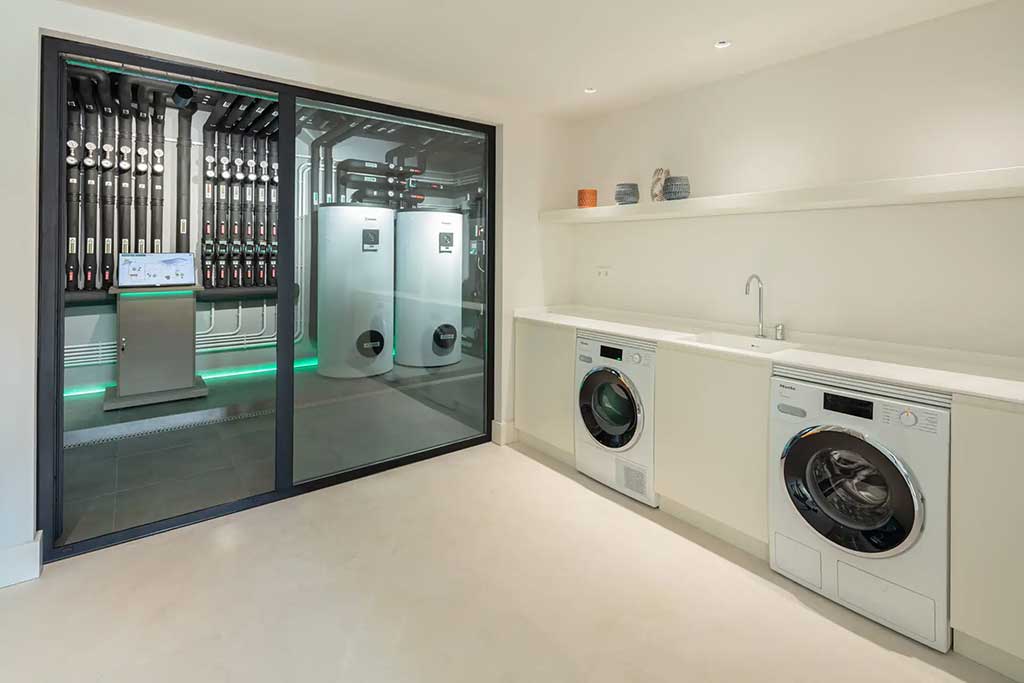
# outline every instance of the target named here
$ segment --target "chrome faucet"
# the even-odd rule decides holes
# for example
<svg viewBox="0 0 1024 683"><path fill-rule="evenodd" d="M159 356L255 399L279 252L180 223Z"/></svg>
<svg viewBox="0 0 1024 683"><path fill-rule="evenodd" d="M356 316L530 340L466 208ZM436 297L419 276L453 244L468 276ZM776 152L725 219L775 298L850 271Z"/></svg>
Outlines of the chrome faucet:
<svg viewBox="0 0 1024 683"><path fill-rule="evenodd" d="M763 311L763 283L760 277L756 274L752 274L748 279L745 286L745 294L749 295L752 282L756 281L758 290L758 329L756 337L761 338L765 338L764 330Z"/></svg>

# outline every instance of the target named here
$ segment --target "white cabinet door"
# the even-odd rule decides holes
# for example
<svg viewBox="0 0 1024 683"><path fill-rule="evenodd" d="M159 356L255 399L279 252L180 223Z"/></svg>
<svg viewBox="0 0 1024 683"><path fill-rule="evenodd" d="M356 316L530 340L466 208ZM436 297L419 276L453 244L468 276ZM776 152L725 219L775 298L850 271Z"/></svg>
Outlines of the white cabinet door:
<svg viewBox="0 0 1024 683"><path fill-rule="evenodd" d="M573 453L573 412L575 389L575 328L517 319L515 323L515 430L544 442L568 454Z"/></svg>
<svg viewBox="0 0 1024 683"><path fill-rule="evenodd" d="M767 542L767 468L768 416L771 364L764 359L665 345L660 345L657 358L655 425L655 480L657 492L698 513L759 541Z"/></svg>
<svg viewBox="0 0 1024 683"><path fill-rule="evenodd" d="M954 396L951 419L951 622L953 627L1019 658L1024 657L1024 530L1024 406L960 396Z"/></svg>

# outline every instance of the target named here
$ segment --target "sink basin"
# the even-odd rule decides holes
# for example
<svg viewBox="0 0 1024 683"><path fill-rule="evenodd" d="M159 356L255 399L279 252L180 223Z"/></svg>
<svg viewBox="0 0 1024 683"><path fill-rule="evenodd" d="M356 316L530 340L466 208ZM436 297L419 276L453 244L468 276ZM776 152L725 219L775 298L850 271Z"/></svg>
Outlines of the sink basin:
<svg viewBox="0 0 1024 683"><path fill-rule="evenodd" d="M787 349L795 348L799 345L788 342L720 332L706 332L696 336L693 340L699 343L763 353L773 353Z"/></svg>

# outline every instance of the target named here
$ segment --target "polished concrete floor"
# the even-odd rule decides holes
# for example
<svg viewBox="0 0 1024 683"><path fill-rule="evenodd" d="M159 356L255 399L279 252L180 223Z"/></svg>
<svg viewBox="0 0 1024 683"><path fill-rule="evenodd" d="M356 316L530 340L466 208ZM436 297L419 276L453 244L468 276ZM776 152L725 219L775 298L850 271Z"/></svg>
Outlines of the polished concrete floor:
<svg viewBox="0 0 1024 683"><path fill-rule="evenodd" d="M763 563L657 511L650 510L575 474L557 462L488 444L211 521L48 565L39 580L0 590L0 680L44 682L281 681L441 682L804 681L811 682L932 681L984 683L1007 680L957 655L941 655L847 611L771 573Z"/></svg>

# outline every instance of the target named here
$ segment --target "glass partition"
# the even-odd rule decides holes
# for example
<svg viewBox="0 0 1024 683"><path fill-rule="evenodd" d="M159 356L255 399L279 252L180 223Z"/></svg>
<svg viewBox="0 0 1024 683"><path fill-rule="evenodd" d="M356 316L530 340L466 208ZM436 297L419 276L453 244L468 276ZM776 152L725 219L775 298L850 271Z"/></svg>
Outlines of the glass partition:
<svg viewBox="0 0 1024 683"><path fill-rule="evenodd" d="M278 329L273 259L276 251L277 97L271 93L238 91L222 84L68 55L64 56L66 108L62 269L65 273L63 335L63 457L60 469L54 546L62 546L186 514L275 489L276 348L280 333L289 341L294 331Z"/></svg>
<svg viewBox="0 0 1024 683"><path fill-rule="evenodd" d="M298 483L463 441L486 433L488 296L487 248L489 141L483 132L299 98L296 110L296 166L295 281L299 286L294 385L294 479Z"/></svg>

